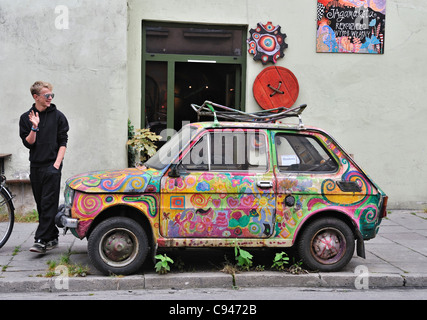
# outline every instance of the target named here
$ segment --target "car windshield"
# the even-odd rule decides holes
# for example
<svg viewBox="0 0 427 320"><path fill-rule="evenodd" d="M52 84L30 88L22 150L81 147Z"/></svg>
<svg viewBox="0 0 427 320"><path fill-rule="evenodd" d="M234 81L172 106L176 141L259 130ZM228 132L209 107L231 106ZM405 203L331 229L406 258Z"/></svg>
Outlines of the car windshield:
<svg viewBox="0 0 427 320"><path fill-rule="evenodd" d="M168 165L177 157L179 153L193 138L198 127L189 125L191 126L185 126L177 133L165 144L160 148L156 154L147 161L143 164L148 168L153 168L158 170L162 170Z"/></svg>

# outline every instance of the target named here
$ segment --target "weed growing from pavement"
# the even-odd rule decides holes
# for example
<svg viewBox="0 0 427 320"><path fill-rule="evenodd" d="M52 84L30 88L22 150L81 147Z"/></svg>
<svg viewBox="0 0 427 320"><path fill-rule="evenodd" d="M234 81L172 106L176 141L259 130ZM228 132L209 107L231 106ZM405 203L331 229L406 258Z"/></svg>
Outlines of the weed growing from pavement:
<svg viewBox="0 0 427 320"><path fill-rule="evenodd" d="M20 245L15 247L13 252L12 255L12 256L16 256L21 250L21 246Z"/></svg>
<svg viewBox="0 0 427 320"><path fill-rule="evenodd" d="M170 271L170 265L169 267L170 262L172 265L174 262L172 259L165 254L163 255L159 254L155 256L155 258L160 261L158 261L155 266L156 272L158 272L160 274L165 274Z"/></svg>
<svg viewBox="0 0 427 320"><path fill-rule="evenodd" d="M253 263L252 261L253 255L251 254L247 251L242 249L237 245L235 245L235 259L237 260L237 264L240 268L244 270L249 271L249 270Z"/></svg>
<svg viewBox="0 0 427 320"><path fill-rule="evenodd" d="M72 251L68 249L68 252L63 254L58 261L52 260L47 261L48 269L47 274L46 272L45 277L53 277L58 275L58 267L62 266L66 268L69 276L80 277L85 277L89 272L89 266L84 266L80 264L75 264L71 262Z"/></svg>
<svg viewBox="0 0 427 320"><path fill-rule="evenodd" d="M237 264L232 264L225 255L225 260L224 267L220 271L225 273L234 275L240 271L265 271L266 267L263 265L258 265L254 267L251 267L252 263L252 254L247 255L243 249L243 257L242 257L242 249L234 251L236 255ZM286 252L280 252L275 255L272 266L271 265L270 270L275 270L283 272L287 272L293 274L304 274L309 272L302 267L302 261L297 261L293 258L293 263L291 264L289 263L290 259ZM250 266L248 261L244 260L240 264L238 259L240 256L241 262L243 258L246 259L251 261Z"/></svg>
<svg viewBox="0 0 427 320"><path fill-rule="evenodd" d="M276 253L275 257L273 260L273 264L271 268L274 269L281 271L285 270L285 265L288 265L289 263L289 259L288 255L284 252L280 252L282 253Z"/></svg>
<svg viewBox="0 0 427 320"><path fill-rule="evenodd" d="M21 246L19 245L20 246L16 246L13 251L12 256L16 256L21 250ZM9 266L9 262L8 264L1 266L1 270L2 272L6 271Z"/></svg>

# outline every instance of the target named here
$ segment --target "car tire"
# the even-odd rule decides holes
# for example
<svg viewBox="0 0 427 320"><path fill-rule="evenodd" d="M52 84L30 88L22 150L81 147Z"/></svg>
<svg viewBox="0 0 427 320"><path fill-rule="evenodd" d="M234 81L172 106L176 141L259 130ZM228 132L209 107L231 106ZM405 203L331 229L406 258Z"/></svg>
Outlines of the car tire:
<svg viewBox="0 0 427 320"><path fill-rule="evenodd" d="M345 267L353 257L355 246L355 240L353 232L347 224L341 220L331 217L318 219L312 222L304 229L297 245L299 255L305 266L312 270L324 272L331 272L338 271Z"/></svg>
<svg viewBox="0 0 427 320"><path fill-rule="evenodd" d="M149 245L146 233L142 226L132 219L124 217L112 217L100 223L92 232L88 240L88 253L90 260L97 269L106 275L128 275L137 272L142 266L149 250Z"/></svg>

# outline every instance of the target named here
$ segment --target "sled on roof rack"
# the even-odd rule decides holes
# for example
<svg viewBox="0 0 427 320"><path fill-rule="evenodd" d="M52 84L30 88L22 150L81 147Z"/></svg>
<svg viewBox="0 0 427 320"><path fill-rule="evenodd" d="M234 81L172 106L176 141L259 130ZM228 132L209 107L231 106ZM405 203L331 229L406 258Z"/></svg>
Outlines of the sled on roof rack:
<svg viewBox="0 0 427 320"><path fill-rule="evenodd" d="M307 106L306 104L291 108L280 107L278 108L262 111L250 113L245 112L225 106L210 101L206 101L200 106L191 103L191 106L198 115L198 122L201 116L214 116L214 122L218 122L218 118L223 119L236 121L251 122L272 123L281 119L295 117L299 118L299 126L303 127L301 116L301 114Z"/></svg>

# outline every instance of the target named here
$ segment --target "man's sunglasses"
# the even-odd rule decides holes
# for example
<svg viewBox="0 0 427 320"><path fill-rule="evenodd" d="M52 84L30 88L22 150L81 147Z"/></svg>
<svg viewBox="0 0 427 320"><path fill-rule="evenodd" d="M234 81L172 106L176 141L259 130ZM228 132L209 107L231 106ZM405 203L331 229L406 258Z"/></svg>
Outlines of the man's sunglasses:
<svg viewBox="0 0 427 320"><path fill-rule="evenodd" d="M47 99L49 99L51 96L52 100L54 98L54 94L53 93L51 94L47 94L41 95Z"/></svg>

